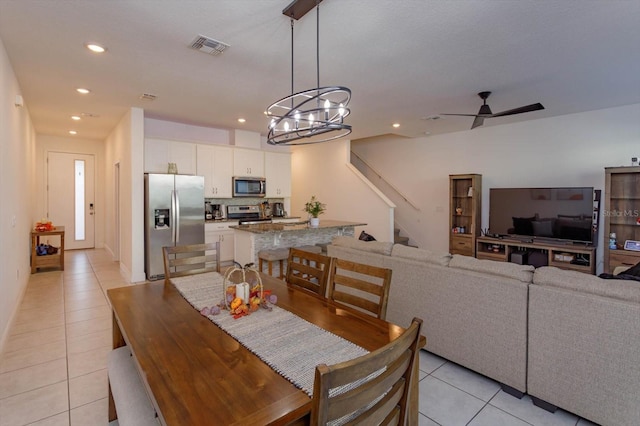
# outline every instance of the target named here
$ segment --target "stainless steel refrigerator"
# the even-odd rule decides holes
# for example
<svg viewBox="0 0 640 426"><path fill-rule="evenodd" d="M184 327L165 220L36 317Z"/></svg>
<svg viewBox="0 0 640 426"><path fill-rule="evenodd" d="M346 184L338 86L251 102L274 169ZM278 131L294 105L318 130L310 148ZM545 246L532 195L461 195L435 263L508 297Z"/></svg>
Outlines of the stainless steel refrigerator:
<svg viewBox="0 0 640 426"><path fill-rule="evenodd" d="M145 272L148 280L156 280L164 277L163 253L161 249L165 246L200 244L204 243L204 178L200 176L169 174L145 174Z"/></svg>

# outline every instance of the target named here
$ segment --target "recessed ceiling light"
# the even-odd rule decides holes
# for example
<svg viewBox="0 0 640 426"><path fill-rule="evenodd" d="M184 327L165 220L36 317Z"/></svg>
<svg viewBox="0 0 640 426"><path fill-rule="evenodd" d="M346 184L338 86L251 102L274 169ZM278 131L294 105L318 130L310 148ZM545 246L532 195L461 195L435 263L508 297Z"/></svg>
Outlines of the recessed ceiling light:
<svg viewBox="0 0 640 426"><path fill-rule="evenodd" d="M76 133L78 132L74 130L70 130L69 133L69 134L74 135L78 134Z"/></svg>
<svg viewBox="0 0 640 426"><path fill-rule="evenodd" d="M71 116L71 119L76 121L81 120L81 117L76 115L72 115L74 116Z"/></svg>
<svg viewBox="0 0 640 426"><path fill-rule="evenodd" d="M242 118L238 118L237 122L238 121L240 123L245 123L246 121L246 119Z"/></svg>
<svg viewBox="0 0 640 426"><path fill-rule="evenodd" d="M85 46L87 48L93 52L96 53L104 53L107 49L97 44L93 43L86 43Z"/></svg>
<svg viewBox="0 0 640 426"><path fill-rule="evenodd" d="M394 123L393 122L392 127L397 128L401 127L400 126L400 124L398 123Z"/></svg>
<svg viewBox="0 0 640 426"><path fill-rule="evenodd" d="M75 90L79 93L83 94L87 94L91 92L89 89L83 88L78 88Z"/></svg>

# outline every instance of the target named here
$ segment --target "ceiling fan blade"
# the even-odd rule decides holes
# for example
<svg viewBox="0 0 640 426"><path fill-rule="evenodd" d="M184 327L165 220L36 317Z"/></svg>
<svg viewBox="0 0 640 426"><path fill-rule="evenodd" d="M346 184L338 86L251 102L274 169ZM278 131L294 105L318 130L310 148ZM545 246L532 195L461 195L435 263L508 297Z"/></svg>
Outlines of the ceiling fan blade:
<svg viewBox="0 0 640 426"><path fill-rule="evenodd" d="M518 114L523 113L535 111L544 109L544 106L540 103L536 103L529 105L525 106L509 110L508 110L493 114L491 117L499 117Z"/></svg>
<svg viewBox="0 0 640 426"><path fill-rule="evenodd" d="M473 122L471 129L473 129L477 127L482 126L484 122L484 116L476 116L476 117Z"/></svg>
<svg viewBox="0 0 640 426"><path fill-rule="evenodd" d="M473 114L462 114L444 113L440 113L439 115L456 116L463 116L476 117L479 115Z"/></svg>

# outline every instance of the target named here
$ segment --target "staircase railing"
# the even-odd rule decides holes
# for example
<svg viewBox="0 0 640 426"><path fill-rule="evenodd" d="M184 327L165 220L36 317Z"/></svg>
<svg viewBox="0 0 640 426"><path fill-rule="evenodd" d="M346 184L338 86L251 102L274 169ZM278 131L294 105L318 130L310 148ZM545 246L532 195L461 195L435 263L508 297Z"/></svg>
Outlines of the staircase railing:
<svg viewBox="0 0 640 426"><path fill-rule="evenodd" d="M358 160L362 163L380 179L384 184L390 188L401 198L410 206L417 211L420 211L420 208L405 195L396 187L386 179L374 168L355 152L351 151L351 155L355 156Z"/></svg>

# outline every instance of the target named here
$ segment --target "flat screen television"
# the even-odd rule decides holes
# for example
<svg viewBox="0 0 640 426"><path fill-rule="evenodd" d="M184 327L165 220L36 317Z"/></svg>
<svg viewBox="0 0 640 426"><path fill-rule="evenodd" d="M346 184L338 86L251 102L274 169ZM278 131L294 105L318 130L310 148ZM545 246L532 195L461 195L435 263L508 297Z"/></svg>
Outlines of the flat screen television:
<svg viewBox="0 0 640 426"><path fill-rule="evenodd" d="M555 187L553 188L490 188L489 221L489 233L495 235L519 237L526 240L541 239L557 241L576 242L595 245L594 220L594 187Z"/></svg>

